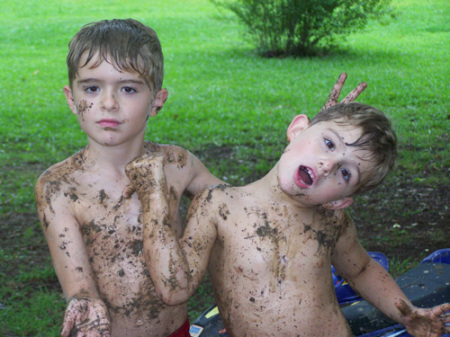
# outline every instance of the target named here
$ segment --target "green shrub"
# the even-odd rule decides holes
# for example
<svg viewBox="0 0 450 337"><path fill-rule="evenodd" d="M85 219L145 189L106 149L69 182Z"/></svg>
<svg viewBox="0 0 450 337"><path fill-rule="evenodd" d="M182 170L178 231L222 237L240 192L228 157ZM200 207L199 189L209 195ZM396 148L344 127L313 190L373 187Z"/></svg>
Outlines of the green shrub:
<svg viewBox="0 0 450 337"><path fill-rule="evenodd" d="M364 27L367 23L369 18L382 18L388 13L390 0L233 0L210 0L217 5L229 9L235 13L241 22L247 26L247 33L256 44L260 54L271 57L276 56L308 56L316 54L320 50L331 47L339 37L342 41L347 35Z"/></svg>

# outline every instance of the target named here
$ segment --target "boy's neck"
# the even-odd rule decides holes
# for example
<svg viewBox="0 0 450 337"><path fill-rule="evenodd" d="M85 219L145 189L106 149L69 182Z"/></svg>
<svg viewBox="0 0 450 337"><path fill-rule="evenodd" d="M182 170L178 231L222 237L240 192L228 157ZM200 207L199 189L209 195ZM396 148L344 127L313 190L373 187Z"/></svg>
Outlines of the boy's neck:
<svg viewBox="0 0 450 337"><path fill-rule="evenodd" d="M125 174L124 171L125 167L130 161L143 154L143 141L135 141L132 145L126 144L115 146L104 146L91 141L83 150L83 163L85 169L94 170L103 170L120 172L120 174Z"/></svg>

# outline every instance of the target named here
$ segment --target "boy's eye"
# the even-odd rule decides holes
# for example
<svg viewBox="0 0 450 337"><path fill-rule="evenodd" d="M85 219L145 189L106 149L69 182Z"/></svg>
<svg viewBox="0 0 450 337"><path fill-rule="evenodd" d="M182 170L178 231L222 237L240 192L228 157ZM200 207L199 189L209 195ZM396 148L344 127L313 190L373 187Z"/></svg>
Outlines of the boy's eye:
<svg viewBox="0 0 450 337"><path fill-rule="evenodd" d="M346 182L349 182L351 177L351 172L344 168L341 168L341 172L343 177Z"/></svg>
<svg viewBox="0 0 450 337"><path fill-rule="evenodd" d="M89 93L93 93L98 92L99 88L95 86L90 86L86 88L85 87L85 91Z"/></svg>
<svg viewBox="0 0 450 337"><path fill-rule="evenodd" d="M324 141L326 146L332 151L334 151L335 147L334 143L330 140L325 138Z"/></svg>
<svg viewBox="0 0 450 337"><path fill-rule="evenodd" d="M134 88L130 87L125 87L122 89L125 93L132 94L130 93L135 93L136 91Z"/></svg>

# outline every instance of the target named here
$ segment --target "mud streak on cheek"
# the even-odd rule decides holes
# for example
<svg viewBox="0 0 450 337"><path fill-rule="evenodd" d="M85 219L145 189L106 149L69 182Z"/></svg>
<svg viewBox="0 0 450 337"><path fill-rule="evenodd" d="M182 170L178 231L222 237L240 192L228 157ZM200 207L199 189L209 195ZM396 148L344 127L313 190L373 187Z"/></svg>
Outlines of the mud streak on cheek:
<svg viewBox="0 0 450 337"><path fill-rule="evenodd" d="M84 115L92 108L93 104L92 102L90 103L89 103L85 100L83 100L78 104L77 109L77 113L80 117L83 122L84 120Z"/></svg>

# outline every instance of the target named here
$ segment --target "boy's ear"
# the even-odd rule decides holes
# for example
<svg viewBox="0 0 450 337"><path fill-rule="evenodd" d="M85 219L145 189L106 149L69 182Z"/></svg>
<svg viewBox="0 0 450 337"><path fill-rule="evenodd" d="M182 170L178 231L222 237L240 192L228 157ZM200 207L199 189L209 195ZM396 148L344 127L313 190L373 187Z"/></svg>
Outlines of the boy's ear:
<svg viewBox="0 0 450 337"><path fill-rule="evenodd" d="M162 89L158 91L158 92L155 96L152 107L150 112L150 116L152 117L157 115L158 113L162 108L164 104L167 99L168 95L168 93L167 89Z"/></svg>
<svg viewBox="0 0 450 337"><path fill-rule="evenodd" d="M287 130L287 138L290 143L299 133L300 133L306 129L309 125L309 119L306 115L302 114L294 117Z"/></svg>
<svg viewBox="0 0 450 337"><path fill-rule="evenodd" d="M346 197L346 198L330 202L321 206L327 209L334 210L343 209L349 207L353 202L353 198L349 197Z"/></svg>
<svg viewBox="0 0 450 337"><path fill-rule="evenodd" d="M70 86L66 85L63 89L65 94L66 100L68 104L69 107L73 113L73 114L77 115L78 113L76 105L73 97L72 90Z"/></svg>

